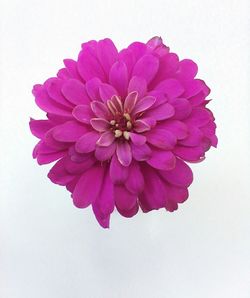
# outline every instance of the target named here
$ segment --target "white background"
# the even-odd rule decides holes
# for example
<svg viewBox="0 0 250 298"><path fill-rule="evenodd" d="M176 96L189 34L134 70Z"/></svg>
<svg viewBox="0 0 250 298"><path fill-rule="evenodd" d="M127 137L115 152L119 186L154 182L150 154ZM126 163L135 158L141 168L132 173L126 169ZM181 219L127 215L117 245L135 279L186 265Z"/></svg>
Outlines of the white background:
<svg viewBox="0 0 250 298"><path fill-rule="evenodd" d="M250 61L249 20L250 2L246 0L184 1L179 0L127 1L78 0L56 1L49 0L19 1L1 0L0 71L1 78L0 117L0 162L0 298L110 298L124 297L139 298L175 298L179 297L204 298L250 298L250 150L249 97ZM190 189L190 199L174 214L159 211L144 215L140 214L129 220L113 214L110 230L100 229L90 210L80 210L73 206L68 192L61 187L51 184L46 176L50 166L38 167L31 157L32 148L37 140L31 136L28 127L29 115L38 118L43 115L35 105L31 92L32 85L55 75L58 69L62 67L62 59L68 57L76 58L81 43L90 39L99 39L109 36L115 41L119 50L135 40L146 41L154 35L161 35L166 43L182 58L192 58L199 63L199 77L203 78L212 89L210 107L215 114L218 126L219 147L210 151L202 164L192 165L196 179Z"/></svg>

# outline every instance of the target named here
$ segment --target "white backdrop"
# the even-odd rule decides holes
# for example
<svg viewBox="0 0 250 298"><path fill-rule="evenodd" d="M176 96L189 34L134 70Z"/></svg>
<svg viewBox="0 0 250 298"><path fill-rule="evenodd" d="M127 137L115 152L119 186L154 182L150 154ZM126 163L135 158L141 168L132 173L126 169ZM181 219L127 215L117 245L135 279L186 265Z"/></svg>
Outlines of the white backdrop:
<svg viewBox="0 0 250 298"><path fill-rule="evenodd" d="M0 73L1 96L0 101L0 172L0 297L7 298L131 298L180 298L184 297L199 298L250 298L250 293L250 153L249 95L250 63L249 16L250 4L249 0L195 0L191 1L173 0L134 1L100 0L57 0L1 0ZM144 215L140 214L129 220L113 214L110 231L100 228L90 210L80 210L73 206L68 192L61 187L52 184L46 177L50 166L38 167L31 157L32 149L37 140L31 136L28 127L29 116L38 117L43 115L35 105L31 91L32 85L56 74L57 70L62 67L62 59L68 57L76 58L82 41L111 37L120 49L135 40L146 41L154 35L161 35L166 43L182 58L192 58L199 63L199 77L203 78L212 89L210 107L215 114L218 127L219 147L210 151L202 164L192 165L196 179L190 189L190 199L173 214L159 211Z"/></svg>

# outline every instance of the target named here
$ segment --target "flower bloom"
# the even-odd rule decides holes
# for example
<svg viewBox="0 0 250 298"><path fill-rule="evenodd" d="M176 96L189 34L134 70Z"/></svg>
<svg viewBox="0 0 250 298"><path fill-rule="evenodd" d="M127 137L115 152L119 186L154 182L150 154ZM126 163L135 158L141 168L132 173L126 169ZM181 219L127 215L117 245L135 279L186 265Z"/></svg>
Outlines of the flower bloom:
<svg viewBox="0 0 250 298"><path fill-rule="evenodd" d="M60 69L56 77L49 78L42 84L34 85L33 92L36 103L46 114L46 120L30 120L31 133L40 139L33 152L33 156L40 165L56 161L48 175L52 182L64 186L71 192L75 206L82 208L92 205L93 211L100 225L105 228L109 227L110 216L115 207L122 216L131 217L135 215L140 207L143 212L164 208L171 212L178 208L178 203L183 203L188 197L188 187L193 181L192 171L186 162L199 162L204 160L206 151L212 146L216 147L217 141L213 113L205 107L210 102L206 98L210 92L204 81L195 78L198 70L195 63L188 59L181 60L164 45L161 38L155 37L145 43L135 42L119 52L111 40L90 41L83 44L77 60L64 59L65 68Z"/></svg>

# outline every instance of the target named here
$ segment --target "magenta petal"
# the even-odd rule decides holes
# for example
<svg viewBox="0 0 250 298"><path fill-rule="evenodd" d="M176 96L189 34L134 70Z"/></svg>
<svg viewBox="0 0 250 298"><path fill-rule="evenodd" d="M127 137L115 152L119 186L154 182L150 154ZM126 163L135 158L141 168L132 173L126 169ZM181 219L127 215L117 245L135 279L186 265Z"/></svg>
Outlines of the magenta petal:
<svg viewBox="0 0 250 298"><path fill-rule="evenodd" d="M100 146L105 147L109 146L114 142L115 138L114 133L113 133L110 131L105 131L105 132L101 134L101 137L99 134L99 137L97 141L97 145Z"/></svg>
<svg viewBox="0 0 250 298"><path fill-rule="evenodd" d="M131 149L129 143L125 141L126 142L118 142L117 145L117 149L116 151L119 162L124 166L129 166L132 160L132 156Z"/></svg>
<svg viewBox="0 0 250 298"><path fill-rule="evenodd" d="M177 158L176 160L176 164L174 169L166 171L159 171L160 174L163 178L165 180L171 184L182 187L187 187L192 183L193 179L193 174L189 166L183 161Z"/></svg>
<svg viewBox="0 0 250 298"><path fill-rule="evenodd" d="M46 154L38 154L36 158L37 158L37 161L39 165L47 164L55 161L59 159L60 158L65 156L67 152L65 151L59 151L57 152L53 152Z"/></svg>
<svg viewBox="0 0 250 298"><path fill-rule="evenodd" d="M153 79L157 72L159 67L159 62L158 58L152 55L145 55L139 59L135 65L133 71L133 76L136 76L144 78L148 84L152 79Z"/></svg>
<svg viewBox="0 0 250 298"><path fill-rule="evenodd" d="M102 83L100 79L98 78L94 78L86 82L85 86L88 96L93 100L98 100L100 99L99 88Z"/></svg>
<svg viewBox="0 0 250 298"><path fill-rule="evenodd" d="M136 104L138 98L138 94L135 90L134 92L129 93L126 98L124 104L124 110L126 113L130 113L132 111Z"/></svg>
<svg viewBox="0 0 250 298"><path fill-rule="evenodd" d="M203 135L202 131L198 128L193 126L189 126L188 130L188 134L187 138L183 139L184 140L179 141L179 145L180 144L184 146L191 146L191 147L195 146L199 146L202 140L203 136Z"/></svg>
<svg viewBox="0 0 250 298"><path fill-rule="evenodd" d="M193 162L199 162L203 160L204 160L204 154L205 156L204 148L203 150L202 146L192 147L176 146L173 151L175 155L186 161Z"/></svg>
<svg viewBox="0 0 250 298"><path fill-rule="evenodd" d="M78 70L82 78L86 81L87 81L96 77L100 79L101 81L105 82L106 80L106 76L99 62L96 57L92 54L90 49L86 48L79 53L77 64Z"/></svg>
<svg viewBox="0 0 250 298"><path fill-rule="evenodd" d="M114 187L114 191L115 205L117 206L118 210L129 210L133 208L136 203L137 199L137 197L136 195L131 193L126 189L124 185L115 185Z"/></svg>
<svg viewBox="0 0 250 298"><path fill-rule="evenodd" d="M107 228L109 227L110 214L113 212L114 208L114 196L113 185L110 178L108 174L106 173L100 193L96 200L92 203L93 210L97 219L99 223L102 227Z"/></svg>
<svg viewBox="0 0 250 298"><path fill-rule="evenodd" d="M116 207L119 213L123 216L127 218L130 218L137 214L139 210L139 206L137 202L136 202L134 206L129 210L123 210L118 208L120 207L116 206Z"/></svg>
<svg viewBox="0 0 250 298"><path fill-rule="evenodd" d="M124 49L119 52L119 61L121 61L125 63L127 67L128 74L129 78L131 74L135 63L136 61L134 54L131 50L127 48L128 49Z"/></svg>
<svg viewBox="0 0 250 298"><path fill-rule="evenodd" d="M75 176L68 173L65 169L65 158L63 158L61 159L55 163L55 164L50 170L48 174L49 179L54 183L57 184L62 185L64 186L75 178Z"/></svg>
<svg viewBox="0 0 250 298"><path fill-rule="evenodd" d="M196 75L198 71L198 67L196 63L189 59L185 59L179 62L179 67L176 73L176 77L179 79L184 80L189 80L193 79Z"/></svg>
<svg viewBox="0 0 250 298"><path fill-rule="evenodd" d="M121 61L116 61L118 62L114 63L110 70L109 77L109 81L115 88L118 92L120 96L124 97L125 96L127 92L128 80L128 74L127 67L125 63Z"/></svg>
<svg viewBox="0 0 250 298"><path fill-rule="evenodd" d="M145 96L145 97L139 100L136 104L134 109L133 110L133 114L139 113L144 111L148 109L155 103L156 99L155 97L151 96Z"/></svg>
<svg viewBox="0 0 250 298"><path fill-rule="evenodd" d="M134 130L139 133L146 132L144 131L148 131L157 124L156 123L156 122L154 118L143 118L136 120L134 123Z"/></svg>
<svg viewBox="0 0 250 298"><path fill-rule="evenodd" d="M183 98L176 98L174 99L170 99L172 100L168 102L173 106L175 111L173 119L178 119L180 120L184 119L188 117L192 111L192 107L188 100Z"/></svg>
<svg viewBox="0 0 250 298"><path fill-rule="evenodd" d="M133 43L129 45L128 49L132 52L135 58L135 61L139 60L143 55L145 55L148 50L147 46L145 46L147 45L141 42L133 42Z"/></svg>
<svg viewBox="0 0 250 298"><path fill-rule="evenodd" d="M132 162L129 168L129 172L128 177L125 183L126 188L132 193L137 194L142 192L144 188L144 180L139 164L136 162Z"/></svg>
<svg viewBox="0 0 250 298"><path fill-rule="evenodd" d="M97 56L106 74L108 75L111 67L117 60L118 58L118 52L114 44L111 39L107 38L104 39L99 41L97 45Z"/></svg>
<svg viewBox="0 0 250 298"><path fill-rule="evenodd" d="M53 126L51 122L52 121L46 120L38 120L30 119L29 125L30 127L30 129L33 135L40 139L44 137L47 131L50 130Z"/></svg>
<svg viewBox="0 0 250 298"><path fill-rule="evenodd" d="M176 120L170 120L172 121L167 120L167 121L162 122L162 124L157 126L160 128L167 129L175 135L177 139L185 139L188 135L188 129L187 125L180 121Z"/></svg>
<svg viewBox="0 0 250 298"><path fill-rule="evenodd" d="M129 171L129 167L126 167L121 164L118 160L116 155L114 154L111 161L110 166L110 175L111 179L114 184L118 184L126 181L126 180L128 176Z"/></svg>
<svg viewBox="0 0 250 298"><path fill-rule="evenodd" d="M147 139L147 142L153 145L158 148L169 150L173 148L176 144L177 139L176 138L174 134L173 134L169 131L162 129L158 129L156 128L146 133L145 135Z"/></svg>
<svg viewBox="0 0 250 298"><path fill-rule="evenodd" d="M141 77L135 76L133 76L130 80L128 88L128 93L135 91L138 93L138 98L141 98L146 94L147 90L147 83L145 79Z"/></svg>
<svg viewBox="0 0 250 298"><path fill-rule="evenodd" d="M90 100L85 89L85 86L78 80L74 79L70 79L65 82L62 87L62 92L64 96L65 96L67 100L76 105L85 104L89 104Z"/></svg>
<svg viewBox="0 0 250 298"><path fill-rule="evenodd" d="M78 105L73 109L72 114L76 120L77 119L80 122L88 124L90 123L90 119L93 118L94 115L89 105Z"/></svg>
<svg viewBox="0 0 250 298"><path fill-rule="evenodd" d="M165 104L160 105L155 108L152 107L152 108L147 111L146 112L144 115L146 117L150 117L156 120L156 121L160 121L165 120L172 117L175 113L175 109L174 108L171 104L167 103L163 103Z"/></svg>
<svg viewBox="0 0 250 298"><path fill-rule="evenodd" d="M142 172L144 176L145 183L143 192L139 195L139 202L143 212L147 212L154 209L157 209L165 207L166 201L166 189L163 182L155 170L149 167L144 166Z"/></svg>
<svg viewBox="0 0 250 298"><path fill-rule="evenodd" d="M104 83L99 86L99 90L100 96L103 102L105 102L110 99L113 98L111 97L118 94L114 87L108 84L104 84Z"/></svg>
<svg viewBox="0 0 250 298"><path fill-rule="evenodd" d="M203 108L200 108L198 107L193 109L191 114L186 120L185 118L185 123L189 125L195 126L196 127L200 127L205 125L211 120L211 116L209 111L207 109Z"/></svg>
<svg viewBox="0 0 250 298"><path fill-rule="evenodd" d="M167 203L169 202L179 203L183 203L188 198L189 192L188 194L188 189L184 187L179 187L174 185L168 184L166 184L167 194ZM173 204L167 204L166 208L167 207L171 207L169 206ZM170 210L167 208L168 211L173 211L175 210Z"/></svg>
<svg viewBox="0 0 250 298"><path fill-rule="evenodd" d="M56 78L49 78L44 84L44 85L46 88L49 96L58 103L61 104L70 109L72 108L72 104L68 101L65 98L62 93L62 87L64 83L64 81L60 79Z"/></svg>
<svg viewBox="0 0 250 298"><path fill-rule="evenodd" d="M72 158L67 158L65 161L65 167L66 171L70 174L77 175L81 174L93 166L96 162L92 155L88 154L83 155L88 157L84 160L80 162L75 162L70 159Z"/></svg>
<svg viewBox="0 0 250 298"><path fill-rule="evenodd" d="M111 113L110 112L105 104L99 101L94 101L92 102L91 103L91 108L94 113L96 116L96 117L100 118L109 119L111 117Z"/></svg>
<svg viewBox="0 0 250 298"><path fill-rule="evenodd" d="M52 99L49 96L44 86L38 84L34 86L32 92L35 97L35 101L38 106L44 111L50 113L58 115L66 116L70 116L71 115L71 111L66 107L56 102Z"/></svg>
<svg viewBox="0 0 250 298"><path fill-rule="evenodd" d="M147 160L151 157L152 153L152 152L149 146L146 144L139 146L137 146L133 144L131 144L132 155L135 160L139 161L143 161Z"/></svg>
<svg viewBox="0 0 250 298"><path fill-rule="evenodd" d="M53 130L53 136L57 141L64 142L74 142L77 140L84 134L88 131L86 127L80 124L79 124L75 121L69 121L61 125L56 126Z"/></svg>
<svg viewBox="0 0 250 298"><path fill-rule="evenodd" d="M81 137L78 140L75 145L75 148L77 152L82 153L88 153L94 151L96 146L96 143L100 135L96 132L94 131L92 131L85 134Z"/></svg>
<svg viewBox="0 0 250 298"><path fill-rule="evenodd" d="M130 132L129 135L131 140L135 145L140 146L146 143L147 140L146 137L140 134L138 134Z"/></svg>
<svg viewBox="0 0 250 298"><path fill-rule="evenodd" d="M162 170L170 170L174 168L176 163L176 159L174 154L170 151L166 151L156 150L156 149L152 151L152 155L150 159L147 160L147 163L151 166L157 169Z"/></svg>
<svg viewBox="0 0 250 298"><path fill-rule="evenodd" d="M104 168L101 166L94 166L82 174L81 177L76 185L72 197L73 195L73 201L75 206L79 208L84 208L88 207L91 203L95 201L99 194L102 186L103 177L104 173ZM94 183L94 188L93 186Z"/></svg>
<svg viewBox="0 0 250 298"><path fill-rule="evenodd" d="M95 158L96 156L97 160L102 161L109 160L114 154L116 150L116 142L113 142L110 146L104 147L97 146L96 149L95 154Z"/></svg>
<svg viewBox="0 0 250 298"><path fill-rule="evenodd" d="M170 98L174 98L179 96L184 92L184 88L183 87L178 80L174 79L167 79L161 82L156 86L156 90L158 90L164 93Z"/></svg>
<svg viewBox="0 0 250 298"><path fill-rule="evenodd" d="M82 79L77 69L77 62L71 59L64 59L63 61L66 68L71 77L72 78L73 78L77 79L81 81Z"/></svg>
<svg viewBox="0 0 250 298"><path fill-rule="evenodd" d="M90 121L90 122L92 126L96 131L103 132L108 130L110 125L110 124L107 120L100 118L92 118Z"/></svg>

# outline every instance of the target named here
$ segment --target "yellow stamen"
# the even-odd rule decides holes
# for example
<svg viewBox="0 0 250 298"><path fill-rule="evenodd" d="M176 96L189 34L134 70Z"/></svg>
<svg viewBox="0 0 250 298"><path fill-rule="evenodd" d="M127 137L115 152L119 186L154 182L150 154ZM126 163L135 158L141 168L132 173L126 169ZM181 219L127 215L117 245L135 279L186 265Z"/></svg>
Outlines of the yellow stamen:
<svg viewBox="0 0 250 298"><path fill-rule="evenodd" d="M129 120L126 125L128 129L131 129L132 128L132 124Z"/></svg>
<svg viewBox="0 0 250 298"><path fill-rule="evenodd" d="M130 133L128 131L124 131L123 134L124 138L127 140L129 140L130 136Z"/></svg>
<svg viewBox="0 0 250 298"><path fill-rule="evenodd" d="M131 118L129 114L128 113L124 113L124 118L129 121L131 121Z"/></svg>
<svg viewBox="0 0 250 298"><path fill-rule="evenodd" d="M115 125L116 123L116 121L115 120L111 120L110 123L111 125Z"/></svg>
<svg viewBox="0 0 250 298"><path fill-rule="evenodd" d="M115 135L116 139L117 138L121 137L123 133L122 132L121 130L116 130L114 131Z"/></svg>

